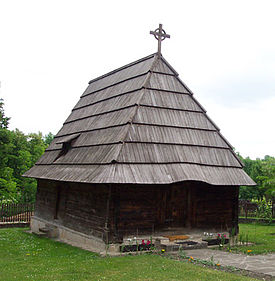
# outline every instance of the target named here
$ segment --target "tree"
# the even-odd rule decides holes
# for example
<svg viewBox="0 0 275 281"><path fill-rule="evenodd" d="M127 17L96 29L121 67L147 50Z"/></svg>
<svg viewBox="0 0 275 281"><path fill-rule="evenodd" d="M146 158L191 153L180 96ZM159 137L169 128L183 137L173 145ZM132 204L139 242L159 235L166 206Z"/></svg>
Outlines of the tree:
<svg viewBox="0 0 275 281"><path fill-rule="evenodd" d="M4 103L2 98L0 98L0 128L5 129L9 128L8 127L10 118L9 117L5 117L4 108Z"/></svg>
<svg viewBox="0 0 275 281"><path fill-rule="evenodd" d="M262 174L261 167L261 162L258 161L260 160L253 160L248 157L247 158L243 158L239 155L240 158L244 164L244 169L247 174L254 180L257 185L258 186L241 186L240 189L240 198L243 199L249 199L247 200L255 199L259 199L263 197L263 192L259 189L259 185L261 184L258 179L257 180L258 175Z"/></svg>
<svg viewBox="0 0 275 281"><path fill-rule="evenodd" d="M262 171L263 171L262 175L259 175L258 178L261 182L261 189L264 193L267 200L271 200L274 201L275 199L275 158L270 156L265 156L265 157L262 163Z"/></svg>
<svg viewBox="0 0 275 281"><path fill-rule="evenodd" d="M0 203L4 201L21 202L32 202L35 200L36 186L36 180L22 177L22 174L32 167L44 152L46 148L53 138L53 135L50 133L44 137L40 131L38 134L34 133L26 135L18 129L12 131L8 129L8 126L10 118L6 117L3 108L4 104L2 99L0 99Z"/></svg>
<svg viewBox="0 0 275 281"><path fill-rule="evenodd" d="M46 135L45 135L43 139L46 146L48 147L52 141L54 137L54 136L51 132L49 133Z"/></svg>
<svg viewBox="0 0 275 281"><path fill-rule="evenodd" d="M44 152L46 147L42 133L34 133L27 135L17 129L13 131L6 129L0 129L0 200L11 200L14 202L32 202L35 200L36 186L36 180L22 177L22 174L31 168Z"/></svg>
<svg viewBox="0 0 275 281"><path fill-rule="evenodd" d="M244 169L249 176L256 182L257 186L241 186L240 191L240 199L263 199L264 197L268 200L273 200L274 202L275 196L275 158L270 156L265 156L264 159L260 159L252 160L248 157L244 159L240 156L239 156L245 165Z"/></svg>

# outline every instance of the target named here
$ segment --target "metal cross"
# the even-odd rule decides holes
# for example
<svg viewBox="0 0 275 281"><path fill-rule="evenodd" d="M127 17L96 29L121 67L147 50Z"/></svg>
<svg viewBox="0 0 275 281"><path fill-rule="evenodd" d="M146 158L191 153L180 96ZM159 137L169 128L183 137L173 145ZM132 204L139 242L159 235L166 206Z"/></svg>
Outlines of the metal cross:
<svg viewBox="0 0 275 281"><path fill-rule="evenodd" d="M161 54L161 41L162 41L166 38L170 38L170 35L166 34L166 33L162 28L162 24L159 24L159 28L158 28L154 31L150 31L150 34L154 35L154 36L158 41L158 54Z"/></svg>

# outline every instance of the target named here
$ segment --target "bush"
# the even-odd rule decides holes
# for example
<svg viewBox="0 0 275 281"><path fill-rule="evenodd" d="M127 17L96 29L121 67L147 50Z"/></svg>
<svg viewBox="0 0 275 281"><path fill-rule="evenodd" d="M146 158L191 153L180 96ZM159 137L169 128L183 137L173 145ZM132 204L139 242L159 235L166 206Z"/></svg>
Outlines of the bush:
<svg viewBox="0 0 275 281"><path fill-rule="evenodd" d="M258 200L257 205L258 205L257 216L257 217L269 220L269 222L272 222L272 205L271 201L267 201L264 199L260 200Z"/></svg>

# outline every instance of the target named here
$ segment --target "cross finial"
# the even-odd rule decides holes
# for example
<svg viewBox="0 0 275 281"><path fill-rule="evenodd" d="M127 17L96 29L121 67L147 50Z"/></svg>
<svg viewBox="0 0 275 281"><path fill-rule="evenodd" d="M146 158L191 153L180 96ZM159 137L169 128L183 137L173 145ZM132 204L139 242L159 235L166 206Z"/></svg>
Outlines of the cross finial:
<svg viewBox="0 0 275 281"><path fill-rule="evenodd" d="M159 24L159 28L158 28L154 31L150 31L150 34L154 35L154 36L158 41L158 54L161 54L161 41L162 41L166 38L170 38L170 35L166 34L166 33L162 28L162 24Z"/></svg>

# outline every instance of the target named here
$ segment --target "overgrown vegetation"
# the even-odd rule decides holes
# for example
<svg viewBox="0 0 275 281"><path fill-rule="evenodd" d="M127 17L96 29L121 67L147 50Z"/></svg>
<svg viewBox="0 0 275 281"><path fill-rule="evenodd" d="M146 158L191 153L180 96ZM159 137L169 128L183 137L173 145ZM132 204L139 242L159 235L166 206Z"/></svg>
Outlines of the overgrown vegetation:
<svg viewBox="0 0 275 281"><path fill-rule="evenodd" d="M156 255L147 255L127 256L112 258L102 258L93 253L76 248L45 238L39 238L31 234L24 233L22 229L0 229L0 257L5 257L0 259L0 279L5 281L16 280L67 280L153 280L238 280L254 280L254 279L225 272L197 266L188 262L178 261L160 256Z"/></svg>
<svg viewBox="0 0 275 281"><path fill-rule="evenodd" d="M4 104L2 99L0 99L0 203L11 203L9 202L18 203L32 202L35 200L36 186L36 180L22 177L23 173L33 166L43 153L53 138L51 133L43 137L41 133L34 133L26 135L17 129L12 131L8 129L10 118L6 117L3 108Z"/></svg>

